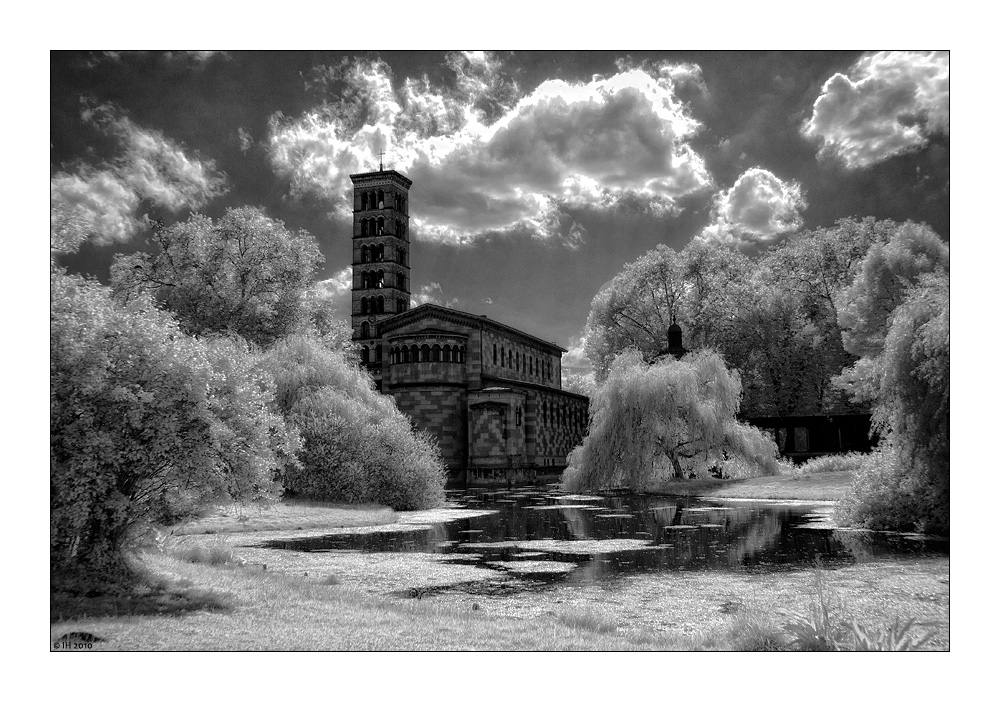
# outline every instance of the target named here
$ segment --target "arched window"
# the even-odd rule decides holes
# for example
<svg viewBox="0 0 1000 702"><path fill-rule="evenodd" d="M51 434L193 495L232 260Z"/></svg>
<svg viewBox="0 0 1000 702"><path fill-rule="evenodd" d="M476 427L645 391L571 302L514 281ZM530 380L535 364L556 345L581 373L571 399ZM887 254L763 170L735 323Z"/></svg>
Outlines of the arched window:
<svg viewBox="0 0 1000 702"><path fill-rule="evenodd" d="M430 348L426 343L420 347L420 362L430 362Z"/></svg>
<svg viewBox="0 0 1000 702"><path fill-rule="evenodd" d="M369 249L367 245L363 245L361 248L361 263L366 263L370 261L369 257L370 253Z"/></svg>
<svg viewBox="0 0 1000 702"><path fill-rule="evenodd" d="M405 301L402 299L398 299L397 302L397 313L400 313L405 311Z"/></svg>
<svg viewBox="0 0 1000 702"><path fill-rule="evenodd" d="M382 236L384 233L384 221L385 221L383 217L378 217L376 225L376 236Z"/></svg>
<svg viewBox="0 0 1000 702"><path fill-rule="evenodd" d="M515 367L518 372L520 372L520 360L521 360L519 351L517 352L515 356L515 361L516 365Z"/></svg>
<svg viewBox="0 0 1000 702"><path fill-rule="evenodd" d="M464 346L457 347L457 363L464 363L465 359L465 350Z"/></svg>
<svg viewBox="0 0 1000 702"><path fill-rule="evenodd" d="M401 247L397 247L397 260L399 264L404 266L408 264L406 264L406 254L405 250Z"/></svg>
<svg viewBox="0 0 1000 702"><path fill-rule="evenodd" d="M419 347L415 344L410 345L410 358L411 362L415 363L419 361Z"/></svg>
<svg viewBox="0 0 1000 702"><path fill-rule="evenodd" d="M513 351L509 349L507 352L507 360L508 368L513 368Z"/></svg>
<svg viewBox="0 0 1000 702"><path fill-rule="evenodd" d="M370 324L366 321L361 324L361 338L365 339L369 338L370 330Z"/></svg>
<svg viewBox="0 0 1000 702"><path fill-rule="evenodd" d="M383 352L381 344L375 347L375 363L381 363L382 361Z"/></svg>
<svg viewBox="0 0 1000 702"><path fill-rule="evenodd" d="M410 356L408 347L404 346L401 349L401 357L402 355L401 362L404 363L410 363Z"/></svg>
<svg viewBox="0 0 1000 702"><path fill-rule="evenodd" d="M361 298L361 314L366 315L368 314L368 298Z"/></svg>
<svg viewBox="0 0 1000 702"><path fill-rule="evenodd" d="M379 189L378 194L378 203L377 203L379 210L385 207L384 203L385 199L384 191Z"/></svg>
<svg viewBox="0 0 1000 702"><path fill-rule="evenodd" d="M452 350L450 345L446 344L443 347L443 361L447 363L452 362Z"/></svg>
<svg viewBox="0 0 1000 702"><path fill-rule="evenodd" d="M497 356L497 348L496 344L493 344L493 364L496 365L498 361Z"/></svg>
<svg viewBox="0 0 1000 702"><path fill-rule="evenodd" d="M377 299L377 304L374 306L376 307L375 312L380 313L384 313L384 301L385 303L384 297L380 295Z"/></svg>
<svg viewBox="0 0 1000 702"><path fill-rule="evenodd" d="M431 362L441 362L441 350L440 345L434 344L431 349Z"/></svg>
<svg viewBox="0 0 1000 702"><path fill-rule="evenodd" d="M373 246L372 257L372 261L382 261L384 258L384 244L380 244L376 246Z"/></svg>
<svg viewBox="0 0 1000 702"><path fill-rule="evenodd" d="M384 271L380 270L376 272L375 281L374 287L379 288L384 288Z"/></svg>
<svg viewBox="0 0 1000 702"><path fill-rule="evenodd" d="M501 346L500 353L500 364L501 368L505 367L505 359L506 355L504 347Z"/></svg>
<svg viewBox="0 0 1000 702"><path fill-rule="evenodd" d="M362 363L368 363L370 359L369 348L366 346L362 346Z"/></svg>
<svg viewBox="0 0 1000 702"><path fill-rule="evenodd" d="M401 290L406 290L406 278L405 274L401 273L397 273L397 287Z"/></svg>

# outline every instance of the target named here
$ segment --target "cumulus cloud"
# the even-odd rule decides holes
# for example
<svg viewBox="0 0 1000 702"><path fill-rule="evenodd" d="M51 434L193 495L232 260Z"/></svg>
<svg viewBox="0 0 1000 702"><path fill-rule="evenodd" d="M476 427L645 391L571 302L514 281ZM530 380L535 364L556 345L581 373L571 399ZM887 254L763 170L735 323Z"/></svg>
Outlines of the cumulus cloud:
<svg viewBox="0 0 1000 702"><path fill-rule="evenodd" d="M772 244L801 227L802 223L801 213L807 206L799 184L794 182L786 183L769 171L759 168L751 168L738 177L732 188L718 193L713 201L712 222L698 235L701 239L739 248L747 252Z"/></svg>
<svg viewBox="0 0 1000 702"><path fill-rule="evenodd" d="M82 118L115 139L120 152L113 160L98 167L82 165L74 173L58 172L51 179L51 201L54 209L89 230L89 239L98 244L109 244L128 240L148 224L136 211L142 201L176 212L184 208L197 209L227 190L225 175L216 171L214 162L189 155L177 144L159 131L140 127L109 105L86 105Z"/></svg>
<svg viewBox="0 0 1000 702"><path fill-rule="evenodd" d="M122 147L122 152L114 161L113 168L117 175L142 198L176 212L184 208L198 209L214 198L227 192L225 175L217 172L213 161L201 159L196 155L186 154L182 147L159 131L141 127L109 105L101 104L83 109L83 118L103 131L116 137Z"/></svg>
<svg viewBox="0 0 1000 702"><path fill-rule="evenodd" d="M411 295L411 301L414 306L425 304L432 304L448 308L452 308L458 305L458 298L453 298L447 300L439 283L434 282L424 285L415 293Z"/></svg>
<svg viewBox="0 0 1000 702"><path fill-rule="evenodd" d="M111 171L85 169L76 174L58 173L50 179L50 200L53 210L60 213L60 217L77 223L77 227L82 229L80 239L90 238L95 243L103 245L127 241L144 225L134 214L140 199L138 195Z"/></svg>
<svg viewBox="0 0 1000 702"><path fill-rule="evenodd" d="M289 179L293 195L314 194L327 198L341 215L349 213L350 173L375 168L377 151L386 149L390 167L403 171L420 186L413 193L413 233L418 238L456 244L466 244L486 235L524 234L576 246L585 240L586 232L573 219L573 209L638 209L662 216L675 213L677 199L709 187L712 181L700 156L686 143L701 127L676 98L673 87L680 74L688 81L697 72L691 67L671 71L633 69L582 83L550 79L523 97L513 80L503 75L501 62L490 54L465 53L448 58L455 76L454 87L435 86L427 79L406 81L395 90L388 66L380 61L355 61L332 68L324 67L306 83L323 97L322 105L292 120L276 115L271 120L269 149L274 169Z"/></svg>
<svg viewBox="0 0 1000 702"><path fill-rule="evenodd" d="M563 389L584 394L590 394L596 385L594 370L585 349L587 338L586 332L579 337L571 340L567 352L563 354L561 362Z"/></svg>
<svg viewBox="0 0 1000 702"><path fill-rule="evenodd" d="M929 134L949 134L950 67L947 52L882 52L861 58L846 75L838 73L828 79L814 104L812 117L802 126L803 135L822 142L820 154L838 158L848 168L865 168L900 154L917 149L927 144Z"/></svg>

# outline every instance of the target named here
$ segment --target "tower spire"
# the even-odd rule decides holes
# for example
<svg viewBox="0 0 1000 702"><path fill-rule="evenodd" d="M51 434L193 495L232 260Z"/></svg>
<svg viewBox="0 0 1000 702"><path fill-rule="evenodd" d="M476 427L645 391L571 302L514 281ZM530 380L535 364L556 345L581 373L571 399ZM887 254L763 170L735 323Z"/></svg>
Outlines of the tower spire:
<svg viewBox="0 0 1000 702"><path fill-rule="evenodd" d="M384 150L380 150L379 153L380 158L379 171L382 172L383 170L383 162Z"/></svg>

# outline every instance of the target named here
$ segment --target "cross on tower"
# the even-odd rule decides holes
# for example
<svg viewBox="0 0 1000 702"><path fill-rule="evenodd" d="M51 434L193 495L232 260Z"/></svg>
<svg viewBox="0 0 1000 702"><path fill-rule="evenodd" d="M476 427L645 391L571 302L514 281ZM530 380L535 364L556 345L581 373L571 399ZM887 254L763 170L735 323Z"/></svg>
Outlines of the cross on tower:
<svg viewBox="0 0 1000 702"><path fill-rule="evenodd" d="M383 172L383 165L382 158L384 155L384 150L380 150L379 152L380 160L380 166L379 170Z"/></svg>

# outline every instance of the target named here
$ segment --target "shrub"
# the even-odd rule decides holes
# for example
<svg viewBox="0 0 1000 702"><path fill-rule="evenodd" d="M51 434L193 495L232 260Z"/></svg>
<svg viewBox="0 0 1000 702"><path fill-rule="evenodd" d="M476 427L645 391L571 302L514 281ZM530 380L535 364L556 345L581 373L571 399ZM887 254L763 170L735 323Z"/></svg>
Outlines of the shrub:
<svg viewBox="0 0 1000 702"><path fill-rule="evenodd" d="M443 503L446 473L437 448L428 437L415 434L408 418L397 409L392 399L377 393L369 375L347 359L343 353L325 346L320 339L307 335L296 335L280 342L267 352L263 362L276 381L276 404L301 435L302 445L298 453L300 468L286 472L285 485L290 492L307 499L353 503L380 503L401 510L424 509Z"/></svg>
<svg viewBox="0 0 1000 702"><path fill-rule="evenodd" d="M205 502L229 496L251 499L269 495L273 473L280 470L275 452L284 444L281 418L269 414L266 397L233 350L209 349L204 342L184 336L171 316L140 297L127 305L114 303L108 290L96 283L53 270L51 286L50 365L50 548L53 570L83 570L108 576L129 570L122 554L133 538L151 524L176 520Z"/></svg>
<svg viewBox="0 0 1000 702"><path fill-rule="evenodd" d="M799 472L804 474L828 472L857 471L861 466L867 454L857 452L822 456L810 459L799 467Z"/></svg>
<svg viewBox="0 0 1000 702"><path fill-rule="evenodd" d="M949 516L948 509L949 485L939 474L918 459L902 457L893 445L887 443L865 457L847 493L837 506L835 517L838 522L878 530L913 531L947 534L949 530Z"/></svg>

